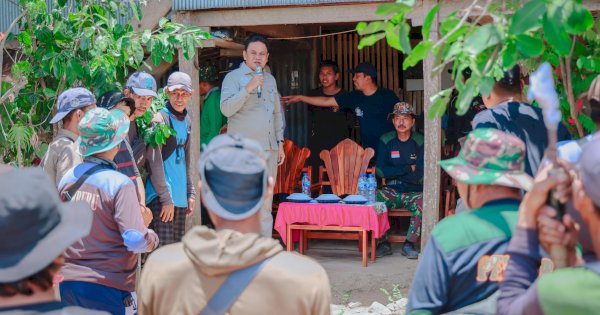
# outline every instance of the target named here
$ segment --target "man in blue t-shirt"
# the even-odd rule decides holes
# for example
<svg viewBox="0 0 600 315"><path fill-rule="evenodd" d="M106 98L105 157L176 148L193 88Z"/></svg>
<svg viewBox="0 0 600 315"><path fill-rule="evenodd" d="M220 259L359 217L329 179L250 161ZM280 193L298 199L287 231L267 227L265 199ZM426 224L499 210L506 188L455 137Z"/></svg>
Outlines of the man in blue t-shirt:
<svg viewBox="0 0 600 315"><path fill-rule="evenodd" d="M181 241L185 231L185 217L191 215L194 209L195 201L195 191L192 183L190 145L191 120L186 109L192 97L193 90L190 76L182 72L175 72L169 76L165 89L168 99L164 108L156 113L155 120L163 122L175 130L175 135L169 137L164 145L156 148L148 147L149 152L147 156L150 172L149 180L146 189L146 199L154 217L151 227L155 230L159 237L161 246Z"/></svg>
<svg viewBox="0 0 600 315"><path fill-rule="evenodd" d="M350 109L355 113L359 122L361 143L364 148L370 147L374 149L377 156L379 138L385 133L394 130L393 125L386 123L388 113L392 112L395 104L400 101L394 92L377 86L377 71L375 67L368 63L361 63L352 70L355 91L344 93L332 97L295 95L283 97L284 105L301 102L316 106L325 107L338 107L341 109Z"/></svg>

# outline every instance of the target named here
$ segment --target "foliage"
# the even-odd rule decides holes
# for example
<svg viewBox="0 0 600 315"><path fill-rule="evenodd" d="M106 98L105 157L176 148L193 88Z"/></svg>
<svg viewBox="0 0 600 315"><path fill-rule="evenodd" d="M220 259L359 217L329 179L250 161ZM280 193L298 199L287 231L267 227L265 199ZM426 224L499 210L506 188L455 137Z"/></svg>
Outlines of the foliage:
<svg viewBox="0 0 600 315"><path fill-rule="evenodd" d="M164 107L165 102L167 99L166 95L162 89L160 89L158 95L159 97L154 99L149 109L140 117L136 118L136 122L141 136L145 143L155 148L159 145L164 145L170 136L175 135L175 131L165 123L158 123L152 121L155 114Z"/></svg>
<svg viewBox="0 0 600 315"><path fill-rule="evenodd" d="M402 299L402 294L400 290L400 285L396 284L394 284L390 293L386 288L380 288L380 291L384 293L390 303L394 303Z"/></svg>
<svg viewBox="0 0 600 315"><path fill-rule="evenodd" d="M163 18L156 30L135 31L130 24L118 24L118 18L126 12L133 12L134 17L141 21L141 10L135 1L104 0L100 1L76 0L68 8L66 0L56 0L52 10L47 9L46 0L19 0L23 12L15 21L14 25L18 31L16 37L8 28L6 41L17 40L20 47L18 52L11 56L13 63L11 70L13 81L0 83L0 149L4 162L15 161L20 165L30 164L36 156L40 157L42 144L49 142L52 129L47 120L54 114L57 96L69 87L82 86L91 90L98 96L109 90L122 88L121 83L125 81L129 74L147 65L144 59L147 53L155 66L162 61L172 62L176 49L183 49L185 58L192 58L196 51L195 46L201 46L201 39L208 38L209 34L197 27L188 27ZM167 137L169 131L163 127L159 130ZM4 42L0 42L0 51L4 46Z"/></svg>
<svg viewBox="0 0 600 315"><path fill-rule="evenodd" d="M591 82L600 71L600 23L595 23L591 13L579 0L513 0L507 1L473 0L468 7L439 18L439 40L430 33L443 1L431 8L425 17L421 29L422 41L414 47L410 47L407 15L414 10L415 0L397 0L396 3L387 3L380 6L376 13L385 20L368 23L361 22L355 28L362 37L358 48L371 45L385 37L389 45L407 54L403 64L404 69L410 68L431 54L436 58L432 75L441 73L447 65L452 64L453 88L440 91L433 97L429 117L440 116L445 112L451 89L456 88L458 92L457 106L459 114L465 114L473 96L480 94L488 96L495 80L501 78L503 71L518 63L528 70L536 68L544 61L549 61L556 70L558 92L561 99L561 109L566 123L576 128L580 136L584 134L584 127L589 133L595 128L588 117L581 114L575 99L588 88ZM473 71L471 77L463 83L462 70L468 67ZM492 19L484 24L483 17Z"/></svg>

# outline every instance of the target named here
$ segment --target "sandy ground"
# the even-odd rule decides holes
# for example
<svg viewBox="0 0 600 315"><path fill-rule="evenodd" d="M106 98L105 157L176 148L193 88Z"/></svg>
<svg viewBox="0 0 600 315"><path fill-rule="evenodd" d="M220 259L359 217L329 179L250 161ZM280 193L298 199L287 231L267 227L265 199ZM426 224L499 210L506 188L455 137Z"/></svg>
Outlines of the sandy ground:
<svg viewBox="0 0 600 315"><path fill-rule="evenodd" d="M384 288L391 292L393 285L399 285L403 296L407 297L409 287L418 263L418 260L409 260L400 254L401 244L392 244L394 253L390 256L379 258L373 263L369 262L368 267L362 267L361 256L356 241L318 240L311 240L309 250L305 252L306 255L316 260L324 267L328 274L332 289L332 304L346 304L350 302L360 302L366 306L370 305L374 300L385 305L389 303L386 296L379 288Z"/></svg>

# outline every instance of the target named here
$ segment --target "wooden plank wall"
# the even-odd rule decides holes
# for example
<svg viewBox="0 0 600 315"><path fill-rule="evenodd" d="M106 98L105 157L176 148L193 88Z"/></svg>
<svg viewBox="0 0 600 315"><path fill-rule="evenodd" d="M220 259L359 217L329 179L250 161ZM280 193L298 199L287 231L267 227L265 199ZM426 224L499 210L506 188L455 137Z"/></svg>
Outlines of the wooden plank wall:
<svg viewBox="0 0 600 315"><path fill-rule="evenodd" d="M385 40L378 41L375 45L358 50L359 36L355 33L347 33L323 37L320 39L320 50L321 60L326 60L330 59L337 62L341 71L340 84L343 89L347 91L353 90L352 76L347 71L362 62L369 62L377 68L378 78L378 85L391 90L395 92L399 98L413 104L418 115L423 111L423 91L416 91L404 92L401 80L401 53L386 44Z"/></svg>

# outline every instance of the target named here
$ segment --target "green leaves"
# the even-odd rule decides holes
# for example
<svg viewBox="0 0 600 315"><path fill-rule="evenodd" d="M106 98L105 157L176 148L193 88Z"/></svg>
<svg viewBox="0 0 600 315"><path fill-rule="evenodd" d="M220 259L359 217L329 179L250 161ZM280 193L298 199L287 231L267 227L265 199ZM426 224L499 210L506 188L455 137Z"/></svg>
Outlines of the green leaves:
<svg viewBox="0 0 600 315"><path fill-rule="evenodd" d="M516 44L518 51L522 54L527 57L539 57L542 53L544 48L542 39L536 36L537 37L521 34L516 36Z"/></svg>
<svg viewBox="0 0 600 315"><path fill-rule="evenodd" d="M434 19L440 7L440 3L439 3L434 6L431 9L426 16L423 22L422 28L422 32L423 40L428 40L430 36L430 30Z"/></svg>
<svg viewBox="0 0 600 315"><path fill-rule="evenodd" d="M484 25L480 27L474 32L468 36L465 40L464 47L465 52L473 56L477 55L489 47L493 46L497 44L503 40L503 35L501 30L496 24L490 23Z"/></svg>
<svg viewBox="0 0 600 315"><path fill-rule="evenodd" d="M434 95L431 99L431 106L427 114L427 118L431 119L442 116L445 112L448 104L450 100L450 96L452 91L451 89L446 89L441 91Z"/></svg>
<svg viewBox="0 0 600 315"><path fill-rule="evenodd" d="M556 51L559 55L563 56L567 56L570 52L571 40L567 33L563 31L561 17L562 9L554 6L549 8L549 9L543 20L543 26L544 36L546 40L552 45L554 51Z"/></svg>
<svg viewBox="0 0 600 315"><path fill-rule="evenodd" d="M20 43L26 48L31 48L32 46L32 40L31 35L27 32L22 32L18 34L17 38L19 42Z"/></svg>
<svg viewBox="0 0 600 315"><path fill-rule="evenodd" d="M512 35L520 34L525 32L535 27L538 23L539 18L545 14L546 10L546 3L542 0L533 0L525 3L520 9L516 11L512 18L512 22L510 25L508 33Z"/></svg>
<svg viewBox="0 0 600 315"><path fill-rule="evenodd" d="M563 8L564 16L566 20L566 28L568 33L577 35L583 33L592 28L594 24L594 20L592 15L590 11L582 5L578 3L574 2L567 2Z"/></svg>
<svg viewBox="0 0 600 315"><path fill-rule="evenodd" d="M367 46L371 46L381 39L385 37L386 37L386 33L378 33L376 34L372 34L365 37L362 37L358 45L358 49L361 49Z"/></svg>
<svg viewBox="0 0 600 315"><path fill-rule="evenodd" d="M433 45L433 43L429 41L423 41L418 44L406 58L403 63L403 69L405 70L416 65L420 61L424 59L428 54L430 50Z"/></svg>
<svg viewBox="0 0 600 315"><path fill-rule="evenodd" d="M186 59L189 60L195 55L196 49L194 40L192 36L185 36L183 42L183 54Z"/></svg>

